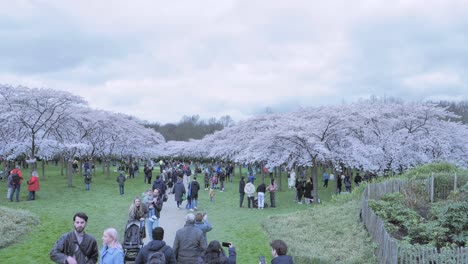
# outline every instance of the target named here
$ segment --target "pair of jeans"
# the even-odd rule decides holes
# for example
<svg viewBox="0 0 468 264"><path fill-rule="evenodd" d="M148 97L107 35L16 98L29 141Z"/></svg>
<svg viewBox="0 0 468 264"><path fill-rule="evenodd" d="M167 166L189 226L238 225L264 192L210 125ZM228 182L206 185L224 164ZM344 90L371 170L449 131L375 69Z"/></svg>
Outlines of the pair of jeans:
<svg viewBox="0 0 468 264"><path fill-rule="evenodd" d="M119 185L120 196L121 195L125 194L124 193L124 185Z"/></svg>
<svg viewBox="0 0 468 264"><path fill-rule="evenodd" d="M150 221L150 218L146 218L146 230L147 236L151 242L153 239L152 234L152 230L158 227L159 221L158 221L159 219L157 218L153 220L155 221Z"/></svg>
<svg viewBox="0 0 468 264"><path fill-rule="evenodd" d="M85 183L85 190L89 191L90 189L90 183Z"/></svg>
<svg viewBox="0 0 468 264"><path fill-rule="evenodd" d="M275 192L270 192L270 199L271 207L275 207Z"/></svg>
<svg viewBox="0 0 468 264"><path fill-rule="evenodd" d="M240 193L240 207L244 206L243 205L243 204L245 193Z"/></svg>
<svg viewBox="0 0 468 264"><path fill-rule="evenodd" d="M194 198L193 200L192 198L191 204L193 209L197 209L198 201L198 200Z"/></svg>
<svg viewBox="0 0 468 264"><path fill-rule="evenodd" d="M29 200L35 200L35 191L29 191Z"/></svg>
<svg viewBox="0 0 468 264"><path fill-rule="evenodd" d="M248 208L251 208L251 204L253 209L254 205L254 198L253 196L249 196L247 197L248 201Z"/></svg>
<svg viewBox="0 0 468 264"><path fill-rule="evenodd" d="M22 185L15 185L14 187L13 185L12 192L10 194L9 200L12 201L13 201L13 197L16 191L16 201L19 201L19 197L20 187Z"/></svg>

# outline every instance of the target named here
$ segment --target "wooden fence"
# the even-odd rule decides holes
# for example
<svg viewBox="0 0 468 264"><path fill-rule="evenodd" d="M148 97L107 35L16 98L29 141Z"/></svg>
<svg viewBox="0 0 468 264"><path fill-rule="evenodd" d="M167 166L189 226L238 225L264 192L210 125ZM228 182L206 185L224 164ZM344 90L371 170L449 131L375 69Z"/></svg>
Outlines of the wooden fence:
<svg viewBox="0 0 468 264"><path fill-rule="evenodd" d="M396 179L382 183L370 184L366 187L361 199L361 215L364 226L370 234L374 242L378 244L378 248L376 254L380 264L391 264L404 263L413 264L428 263L432 264L439 263L453 263L468 264L468 248L443 249L439 251L434 247L410 246L400 244L399 241L391 237L386 230L382 219L378 217L368 205L367 200L370 199L379 200L387 193L400 192L405 188L407 181ZM434 177L419 183L423 184L427 184L429 193L432 198L434 197ZM457 184L455 179L455 186Z"/></svg>

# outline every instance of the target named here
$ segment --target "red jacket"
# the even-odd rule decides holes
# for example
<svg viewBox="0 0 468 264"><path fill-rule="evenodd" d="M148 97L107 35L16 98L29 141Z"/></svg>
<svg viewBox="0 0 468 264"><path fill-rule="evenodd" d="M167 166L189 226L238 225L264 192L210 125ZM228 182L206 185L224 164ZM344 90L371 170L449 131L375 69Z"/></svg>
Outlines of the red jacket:
<svg viewBox="0 0 468 264"><path fill-rule="evenodd" d="M31 176L31 178L29 180L28 187L28 191L38 191L39 189L39 180L37 176Z"/></svg>
<svg viewBox="0 0 468 264"><path fill-rule="evenodd" d="M13 175L14 174L18 174L20 178L20 184L22 183L23 179L22 171L20 169L16 169L16 168L14 169L9 173Z"/></svg>

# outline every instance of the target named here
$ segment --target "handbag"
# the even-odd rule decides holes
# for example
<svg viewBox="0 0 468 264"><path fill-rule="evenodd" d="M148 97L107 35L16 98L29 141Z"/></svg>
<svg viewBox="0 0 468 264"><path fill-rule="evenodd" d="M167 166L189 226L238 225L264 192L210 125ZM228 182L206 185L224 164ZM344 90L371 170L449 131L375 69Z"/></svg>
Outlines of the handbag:
<svg viewBox="0 0 468 264"><path fill-rule="evenodd" d="M168 198L167 194L164 194L163 196L163 200L162 198L163 202L165 202L169 199Z"/></svg>
<svg viewBox="0 0 468 264"><path fill-rule="evenodd" d="M186 200L186 196L185 192L182 196L182 201L185 201Z"/></svg>

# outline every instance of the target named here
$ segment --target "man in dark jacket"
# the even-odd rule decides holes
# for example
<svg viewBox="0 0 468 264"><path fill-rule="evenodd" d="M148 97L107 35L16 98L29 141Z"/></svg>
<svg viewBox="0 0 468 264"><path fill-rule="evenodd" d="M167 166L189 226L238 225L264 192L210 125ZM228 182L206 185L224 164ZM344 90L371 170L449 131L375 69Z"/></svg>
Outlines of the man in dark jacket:
<svg viewBox="0 0 468 264"><path fill-rule="evenodd" d="M153 183L152 188L153 192L156 188L157 189L159 190L159 194L161 197L164 193L165 194L167 188L165 183L164 182L161 178L160 175L158 175Z"/></svg>
<svg viewBox="0 0 468 264"><path fill-rule="evenodd" d="M178 264L190 264L197 263L200 257L207 248L207 243L204 238L203 231L198 228L194 226L195 222L195 214L188 214L186 217L186 222L185 226L177 231L176 234L173 247L176 258Z"/></svg>
<svg viewBox="0 0 468 264"><path fill-rule="evenodd" d="M88 216L84 213L76 213L73 218L75 230L62 235L59 240L58 239L50 253L50 259L56 263L68 263L72 264L76 263L80 264L89 263L97 263L99 254L98 251L97 243L94 237L85 233L84 230L87 224Z"/></svg>
<svg viewBox="0 0 468 264"><path fill-rule="evenodd" d="M147 263L147 261L149 254L158 251L162 252L165 256L166 264L176 264L175 254L173 250L170 246L166 245L165 241L163 241L164 235L164 229L161 227L157 227L152 230L152 236L154 240L151 241L142 248L139 252L135 260L135 264L142 264Z"/></svg>
<svg viewBox="0 0 468 264"><path fill-rule="evenodd" d="M284 241L280 240L274 240L270 245L272 249L272 254L273 258L271 262L271 264L293 264L293 260L291 256L287 255L286 254L288 249L286 244Z"/></svg>
<svg viewBox="0 0 468 264"><path fill-rule="evenodd" d="M191 188L190 192L191 200L191 211L199 209L197 208L198 204L198 193L200 189L200 186L198 182L196 177L193 177L193 181L190 184Z"/></svg>
<svg viewBox="0 0 468 264"><path fill-rule="evenodd" d="M245 193L244 189L245 187L245 178L246 177L242 176L239 183L239 187L240 201L240 208L244 207L243 206L243 204Z"/></svg>

